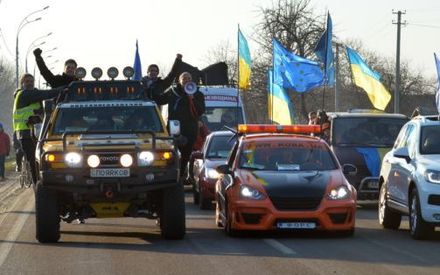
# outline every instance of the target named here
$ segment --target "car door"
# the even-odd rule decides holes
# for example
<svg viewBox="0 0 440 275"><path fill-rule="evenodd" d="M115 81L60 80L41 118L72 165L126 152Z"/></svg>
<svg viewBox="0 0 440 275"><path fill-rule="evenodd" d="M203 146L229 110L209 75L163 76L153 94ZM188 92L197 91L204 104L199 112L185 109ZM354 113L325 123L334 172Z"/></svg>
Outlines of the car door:
<svg viewBox="0 0 440 275"><path fill-rule="evenodd" d="M405 145L408 150L409 156L411 160L409 162L405 160L405 161L401 162L400 171L401 175L401 180L397 182L399 183L398 190L399 188L399 194L402 194L402 198L401 198L405 205L409 206L409 193L408 195L409 186L412 180L415 173L415 159L417 143L417 137L418 129L416 125L410 123L410 129L408 129L408 136L407 141Z"/></svg>
<svg viewBox="0 0 440 275"><path fill-rule="evenodd" d="M398 202L400 204L406 205L407 201L406 193L407 193L404 189L407 184L407 178L408 172L405 170L408 169L408 165L407 160L403 158L399 158L392 155L389 160L390 162L390 170L388 180L388 190L391 200ZM411 134L414 130L414 125L410 123L405 126L402 131L399 135L392 153L401 148L408 148L409 143Z"/></svg>

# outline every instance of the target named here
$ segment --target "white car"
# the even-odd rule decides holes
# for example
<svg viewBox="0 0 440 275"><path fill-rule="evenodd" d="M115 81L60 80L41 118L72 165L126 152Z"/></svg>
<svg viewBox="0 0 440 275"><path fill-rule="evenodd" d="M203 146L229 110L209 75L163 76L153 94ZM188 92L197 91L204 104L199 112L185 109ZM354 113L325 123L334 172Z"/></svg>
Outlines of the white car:
<svg viewBox="0 0 440 275"><path fill-rule="evenodd" d="M385 228L396 229L400 226L402 215L409 215L410 233L414 239L421 239L429 237L434 231L436 226L440 226L440 125L439 116L417 116L403 126L391 151L386 154L382 163L379 182L380 188L378 215L380 224Z"/></svg>

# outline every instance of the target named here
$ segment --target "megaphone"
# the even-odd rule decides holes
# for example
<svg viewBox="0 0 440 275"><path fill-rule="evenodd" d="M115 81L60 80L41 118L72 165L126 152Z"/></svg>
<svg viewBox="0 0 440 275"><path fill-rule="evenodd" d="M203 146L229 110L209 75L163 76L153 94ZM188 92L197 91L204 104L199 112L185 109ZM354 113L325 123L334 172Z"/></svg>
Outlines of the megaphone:
<svg viewBox="0 0 440 275"><path fill-rule="evenodd" d="M184 87L185 92L189 95L193 95L197 90L197 85L193 82L189 82L185 84Z"/></svg>

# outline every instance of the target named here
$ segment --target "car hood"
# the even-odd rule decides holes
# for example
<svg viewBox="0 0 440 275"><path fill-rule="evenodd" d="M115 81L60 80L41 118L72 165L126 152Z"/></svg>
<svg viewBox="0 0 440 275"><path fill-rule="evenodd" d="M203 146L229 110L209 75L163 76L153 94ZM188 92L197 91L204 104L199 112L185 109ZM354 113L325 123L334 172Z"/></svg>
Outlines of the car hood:
<svg viewBox="0 0 440 275"><path fill-rule="evenodd" d="M321 197L323 196L329 184L335 181L343 182L343 179L338 171L297 171L293 172L279 171L252 171L245 175L245 182L253 181L263 186L269 197L288 198Z"/></svg>
<svg viewBox="0 0 440 275"><path fill-rule="evenodd" d="M215 158L217 159L205 159L205 163L204 164L206 168L212 168L214 169L220 165L226 164L227 163L227 159L221 159Z"/></svg>
<svg viewBox="0 0 440 275"><path fill-rule="evenodd" d="M433 154L431 155L426 155L420 156L418 160L417 161L418 165L420 165L424 167L426 169L430 169L440 171L440 161L439 163L440 155L438 154Z"/></svg>

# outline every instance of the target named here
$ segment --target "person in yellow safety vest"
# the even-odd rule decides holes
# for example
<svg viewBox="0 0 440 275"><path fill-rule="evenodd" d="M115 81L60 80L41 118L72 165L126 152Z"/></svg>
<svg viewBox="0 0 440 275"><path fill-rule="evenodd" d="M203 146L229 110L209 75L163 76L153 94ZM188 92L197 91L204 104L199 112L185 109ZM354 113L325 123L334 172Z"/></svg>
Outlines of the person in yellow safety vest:
<svg viewBox="0 0 440 275"><path fill-rule="evenodd" d="M24 74L20 80L20 84L21 88L14 93L13 118L13 125L14 131L21 145L21 147L30 165L33 182L36 183L37 178L37 174L35 162L35 158L36 140L28 123L30 117L35 116L35 112L41 109L41 101L48 99L57 97L63 90L37 90L34 86L35 81L33 75L29 74Z"/></svg>

